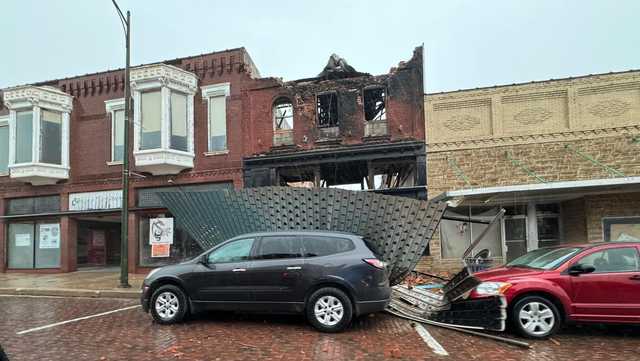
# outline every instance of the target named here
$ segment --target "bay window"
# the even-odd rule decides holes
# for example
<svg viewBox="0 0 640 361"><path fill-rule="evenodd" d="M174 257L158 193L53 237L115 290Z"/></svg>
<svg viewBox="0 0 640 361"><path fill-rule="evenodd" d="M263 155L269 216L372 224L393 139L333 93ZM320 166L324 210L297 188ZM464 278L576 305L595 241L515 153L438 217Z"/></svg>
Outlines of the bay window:
<svg viewBox="0 0 640 361"><path fill-rule="evenodd" d="M230 93L230 83L222 83L206 86L201 88L202 92L202 98L206 101L208 110L208 152L213 154L220 153L226 153L228 148L227 137L226 100Z"/></svg>
<svg viewBox="0 0 640 361"><path fill-rule="evenodd" d="M51 87L22 86L8 89L3 94L4 102L9 110L9 146L7 167L11 177L36 185L54 184L69 177L69 121L72 108L72 96Z"/></svg>
<svg viewBox="0 0 640 361"><path fill-rule="evenodd" d="M131 73L131 84L134 101L134 153L136 168L156 175L171 174L176 174L181 171L193 167L194 151L194 139L193 100L197 84L197 77L193 74L176 67L163 64L157 64L135 68Z"/></svg>

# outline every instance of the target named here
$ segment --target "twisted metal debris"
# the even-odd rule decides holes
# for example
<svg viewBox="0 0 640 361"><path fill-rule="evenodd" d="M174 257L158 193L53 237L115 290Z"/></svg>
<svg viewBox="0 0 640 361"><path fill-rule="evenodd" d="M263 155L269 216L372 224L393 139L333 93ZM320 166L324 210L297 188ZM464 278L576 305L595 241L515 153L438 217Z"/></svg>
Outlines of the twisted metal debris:
<svg viewBox="0 0 640 361"><path fill-rule="evenodd" d="M336 189L322 188L262 187L237 190L227 190L200 192L161 192L158 197L176 218L177 223L205 250L225 240L243 234L254 232L294 230L323 230L347 232L362 236L374 246L382 260L388 263L391 284L397 284L414 268L429 243L446 207L445 202L429 202L368 192L359 192Z"/></svg>

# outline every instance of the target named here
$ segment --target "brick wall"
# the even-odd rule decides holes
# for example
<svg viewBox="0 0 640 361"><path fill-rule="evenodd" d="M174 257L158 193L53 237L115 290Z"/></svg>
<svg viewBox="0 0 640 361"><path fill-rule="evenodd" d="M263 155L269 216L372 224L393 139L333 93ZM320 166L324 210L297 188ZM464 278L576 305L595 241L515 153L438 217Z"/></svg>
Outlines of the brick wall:
<svg viewBox="0 0 640 361"><path fill-rule="evenodd" d="M425 95L425 106L427 129L427 181L429 199L447 190L539 183L532 172L546 181L569 181L605 178L619 176L577 154L577 150L598 162L616 170L627 176L640 176L640 72L632 71L558 80ZM582 196L561 203L564 240L580 242L602 240L602 217L640 215L639 194ZM430 245L431 256L424 258L420 265L425 269L456 269L456 261L440 260L440 239L435 236Z"/></svg>

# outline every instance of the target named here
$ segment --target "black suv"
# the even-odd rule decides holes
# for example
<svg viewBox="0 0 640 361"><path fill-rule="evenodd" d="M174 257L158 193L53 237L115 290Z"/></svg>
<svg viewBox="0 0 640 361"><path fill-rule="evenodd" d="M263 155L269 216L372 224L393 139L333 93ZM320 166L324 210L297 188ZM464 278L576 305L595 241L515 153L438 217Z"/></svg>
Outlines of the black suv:
<svg viewBox="0 0 640 361"><path fill-rule="evenodd" d="M383 310L389 302L390 296L389 282L385 264L378 259L374 251L362 237L346 233L332 232L290 231L255 233L238 236L222 243L192 260L179 264L153 269L144 280L141 301L143 309L151 314L158 323L167 324L178 322L188 313L192 314L202 310L221 310L274 313L304 313L311 324L320 331L337 332L347 326L353 317Z"/></svg>

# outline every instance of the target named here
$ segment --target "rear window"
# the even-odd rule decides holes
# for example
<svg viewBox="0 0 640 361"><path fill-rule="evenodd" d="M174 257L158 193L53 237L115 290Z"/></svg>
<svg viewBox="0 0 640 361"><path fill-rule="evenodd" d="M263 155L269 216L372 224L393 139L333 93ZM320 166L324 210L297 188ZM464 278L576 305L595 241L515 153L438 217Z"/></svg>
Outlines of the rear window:
<svg viewBox="0 0 640 361"><path fill-rule="evenodd" d="M355 249L355 246L351 240L346 238L322 236L304 236L303 241L304 253L305 257L316 257L323 256L345 252Z"/></svg>
<svg viewBox="0 0 640 361"><path fill-rule="evenodd" d="M382 254L373 243L369 240L365 238L362 238L362 239L367 247L377 258L381 259L381 256Z"/></svg>

